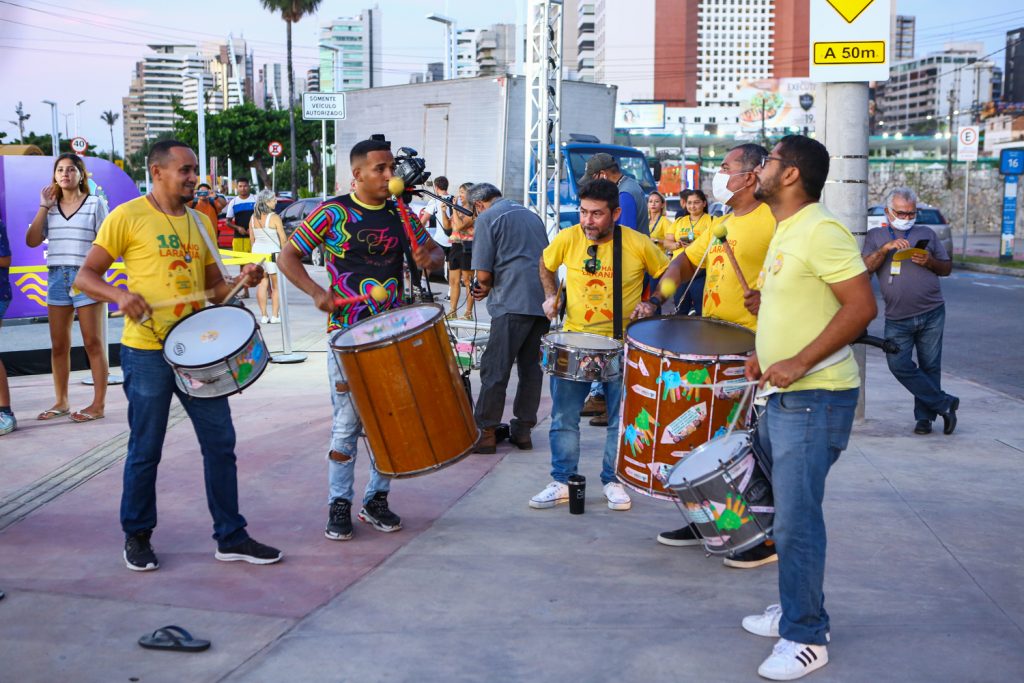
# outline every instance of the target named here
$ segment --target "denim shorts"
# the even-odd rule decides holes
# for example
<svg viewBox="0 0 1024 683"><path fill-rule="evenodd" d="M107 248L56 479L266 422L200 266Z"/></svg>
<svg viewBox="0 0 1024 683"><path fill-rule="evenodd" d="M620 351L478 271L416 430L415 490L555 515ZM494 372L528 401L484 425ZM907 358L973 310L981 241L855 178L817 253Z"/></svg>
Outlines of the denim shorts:
<svg viewBox="0 0 1024 683"><path fill-rule="evenodd" d="M6 300L0 300L0 320L2 320L12 300L8 299Z"/></svg>
<svg viewBox="0 0 1024 683"><path fill-rule="evenodd" d="M78 308L97 303L93 300L73 287L73 283L79 270L77 266L49 266L48 271L48 285L46 303L51 306L72 306Z"/></svg>

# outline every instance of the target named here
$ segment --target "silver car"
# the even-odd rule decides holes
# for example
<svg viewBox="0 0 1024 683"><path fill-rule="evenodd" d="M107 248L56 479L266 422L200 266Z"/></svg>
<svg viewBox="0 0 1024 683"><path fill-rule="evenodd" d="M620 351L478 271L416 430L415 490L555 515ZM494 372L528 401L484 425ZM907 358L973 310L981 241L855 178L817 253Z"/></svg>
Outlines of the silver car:
<svg viewBox="0 0 1024 683"><path fill-rule="evenodd" d="M949 258L953 257L953 249L950 225L938 208L925 204L919 204L917 213L916 224L926 226L932 229L945 248ZM886 220L883 205L869 207L867 222L868 230L881 227Z"/></svg>

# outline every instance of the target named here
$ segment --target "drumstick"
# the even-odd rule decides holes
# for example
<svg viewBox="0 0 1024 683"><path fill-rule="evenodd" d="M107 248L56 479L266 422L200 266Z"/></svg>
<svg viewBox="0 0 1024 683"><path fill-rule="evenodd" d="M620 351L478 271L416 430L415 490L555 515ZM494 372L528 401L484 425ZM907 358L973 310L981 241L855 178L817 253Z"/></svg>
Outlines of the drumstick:
<svg viewBox="0 0 1024 683"><path fill-rule="evenodd" d="M398 176L390 178L388 185L389 191L395 196L401 219L403 226L414 255L420 249L412 229L411 222L407 208L401 196L405 190L405 182Z"/></svg>
<svg viewBox="0 0 1024 683"><path fill-rule="evenodd" d="M348 297L335 297L334 302L335 306L339 308L344 306L367 301L371 298L380 303L386 301L388 294L386 289L379 285L374 285L369 293L361 295Z"/></svg>
<svg viewBox="0 0 1024 683"><path fill-rule="evenodd" d="M213 288L192 294L149 304L152 309L167 307L178 304L205 300L216 293ZM234 297L242 288L246 286L247 277L241 277L223 300L227 301ZM118 310L112 313L108 317L121 317L125 315L123 311ZM256 262L261 263L266 258L263 258Z"/></svg>
<svg viewBox="0 0 1024 683"><path fill-rule="evenodd" d="M717 225L713 228L713 235L721 240L727 256L738 279L742 287L745 296L749 296L751 292L745 277L740 268L727 238L728 231L724 222Z"/></svg>

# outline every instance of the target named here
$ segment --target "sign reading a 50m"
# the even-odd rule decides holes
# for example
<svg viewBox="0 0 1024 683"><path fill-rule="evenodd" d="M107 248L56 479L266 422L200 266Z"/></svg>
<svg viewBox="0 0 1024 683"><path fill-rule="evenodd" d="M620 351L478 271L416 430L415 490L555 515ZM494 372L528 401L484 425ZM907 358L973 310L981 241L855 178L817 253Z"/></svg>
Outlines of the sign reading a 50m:
<svg viewBox="0 0 1024 683"><path fill-rule="evenodd" d="M887 81L889 76L891 0L810 0L810 80L817 82L836 82Z"/></svg>

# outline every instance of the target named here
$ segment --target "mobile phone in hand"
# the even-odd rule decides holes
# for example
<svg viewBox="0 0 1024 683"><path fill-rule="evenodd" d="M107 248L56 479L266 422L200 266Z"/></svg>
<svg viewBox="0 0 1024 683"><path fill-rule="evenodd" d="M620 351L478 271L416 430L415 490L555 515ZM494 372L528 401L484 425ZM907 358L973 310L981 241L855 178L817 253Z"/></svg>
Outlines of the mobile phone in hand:
<svg viewBox="0 0 1024 683"><path fill-rule="evenodd" d="M920 239L915 243L914 248L919 249L926 249L930 239Z"/></svg>

